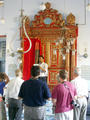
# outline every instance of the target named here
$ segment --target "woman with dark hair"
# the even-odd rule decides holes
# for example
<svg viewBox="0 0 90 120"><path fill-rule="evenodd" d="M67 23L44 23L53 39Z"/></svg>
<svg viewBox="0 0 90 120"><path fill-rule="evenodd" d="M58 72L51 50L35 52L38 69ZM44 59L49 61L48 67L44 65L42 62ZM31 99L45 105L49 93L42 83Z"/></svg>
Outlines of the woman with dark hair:
<svg viewBox="0 0 90 120"><path fill-rule="evenodd" d="M3 99L3 94L5 85L9 82L9 80L8 76L4 73L1 72L0 75L0 120L7 120L6 115L5 107Z"/></svg>

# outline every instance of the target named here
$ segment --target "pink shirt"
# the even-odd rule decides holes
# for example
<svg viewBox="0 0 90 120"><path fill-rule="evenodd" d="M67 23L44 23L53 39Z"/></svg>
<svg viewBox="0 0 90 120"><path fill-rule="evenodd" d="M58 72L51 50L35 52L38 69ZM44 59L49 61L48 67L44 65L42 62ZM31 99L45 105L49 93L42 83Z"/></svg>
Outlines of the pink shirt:
<svg viewBox="0 0 90 120"><path fill-rule="evenodd" d="M55 113L59 113L66 112L74 108L73 107L71 104L72 98L73 97L76 95L76 89L75 88L70 82L66 81L65 80L64 84L61 83L59 84L53 89L52 94L52 98L57 100L56 104L56 108ZM63 86L66 84L67 87Z"/></svg>

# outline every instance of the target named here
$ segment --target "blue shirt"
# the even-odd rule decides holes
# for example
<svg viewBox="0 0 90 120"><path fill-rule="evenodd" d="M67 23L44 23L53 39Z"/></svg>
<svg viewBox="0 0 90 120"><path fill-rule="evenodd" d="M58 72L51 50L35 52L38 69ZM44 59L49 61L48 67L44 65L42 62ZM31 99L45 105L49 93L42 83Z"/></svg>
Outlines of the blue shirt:
<svg viewBox="0 0 90 120"><path fill-rule="evenodd" d="M0 82L0 94L3 95L3 89L5 86L5 82Z"/></svg>
<svg viewBox="0 0 90 120"><path fill-rule="evenodd" d="M30 79L30 80L25 81L21 86L19 94L19 97L23 98L23 102L25 105L33 107L42 106L45 104L46 104L46 99L50 98L51 96L48 86L47 86L46 82L44 82L38 79L34 80Z"/></svg>

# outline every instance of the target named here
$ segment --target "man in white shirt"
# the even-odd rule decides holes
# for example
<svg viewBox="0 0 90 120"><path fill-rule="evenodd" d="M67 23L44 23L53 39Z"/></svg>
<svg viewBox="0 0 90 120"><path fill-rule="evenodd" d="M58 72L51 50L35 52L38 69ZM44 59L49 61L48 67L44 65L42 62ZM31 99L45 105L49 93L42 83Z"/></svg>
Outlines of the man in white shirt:
<svg viewBox="0 0 90 120"><path fill-rule="evenodd" d="M47 82L48 72L48 67L47 63L44 62L44 57L43 56L39 56L39 60L40 72L40 79L45 82Z"/></svg>
<svg viewBox="0 0 90 120"><path fill-rule="evenodd" d="M24 81L21 79L22 75L21 71L20 71L18 68L15 72L16 77L8 83L8 85L6 95L6 103L8 106L9 120L21 120L22 108L23 110L22 105L22 100L20 100L19 101L18 96L20 89L21 86Z"/></svg>
<svg viewBox="0 0 90 120"><path fill-rule="evenodd" d="M74 84L77 92L77 96L76 99L77 103L81 106L79 108L75 107L74 110L74 119L72 120L86 120L86 116L87 106L87 102L88 92L88 88L87 81L85 79L81 78L80 74L79 76L80 71L79 73L79 68L75 68L74 73L74 78L75 76L74 80L71 81L72 84Z"/></svg>

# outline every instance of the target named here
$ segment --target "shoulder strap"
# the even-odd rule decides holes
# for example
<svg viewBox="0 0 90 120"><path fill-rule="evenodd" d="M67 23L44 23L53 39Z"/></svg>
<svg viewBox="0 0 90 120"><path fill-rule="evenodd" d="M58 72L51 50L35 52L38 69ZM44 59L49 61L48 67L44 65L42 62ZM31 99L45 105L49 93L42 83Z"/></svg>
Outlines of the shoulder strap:
<svg viewBox="0 0 90 120"><path fill-rule="evenodd" d="M73 99L70 89L67 85L68 84L63 83L64 87L68 90L72 98Z"/></svg>

